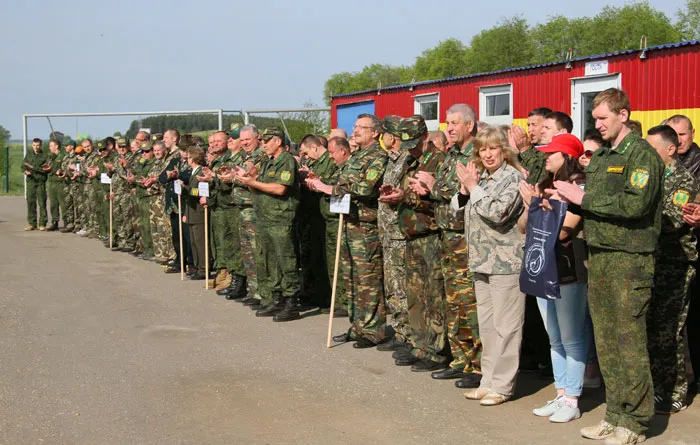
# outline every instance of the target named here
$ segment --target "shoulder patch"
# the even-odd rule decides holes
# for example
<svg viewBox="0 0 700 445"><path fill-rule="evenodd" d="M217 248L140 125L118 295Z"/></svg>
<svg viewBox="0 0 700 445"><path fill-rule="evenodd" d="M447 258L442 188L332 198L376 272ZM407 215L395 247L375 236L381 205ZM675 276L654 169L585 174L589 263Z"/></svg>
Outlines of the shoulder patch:
<svg viewBox="0 0 700 445"><path fill-rule="evenodd" d="M682 207L686 205L689 201L689 192L685 190L679 189L673 195L672 200L673 204L679 207Z"/></svg>
<svg viewBox="0 0 700 445"><path fill-rule="evenodd" d="M198 188L192 188L190 192L191 196L195 196L195 197L199 196L199 192Z"/></svg>
<svg viewBox="0 0 700 445"><path fill-rule="evenodd" d="M611 173L622 174L624 170L624 166L608 166L607 171L609 173Z"/></svg>
<svg viewBox="0 0 700 445"><path fill-rule="evenodd" d="M377 179L378 175L379 175L376 169L369 169L366 174L366 178L369 180L373 180Z"/></svg>
<svg viewBox="0 0 700 445"><path fill-rule="evenodd" d="M630 178L630 183L633 187L640 188L640 189L645 188L648 182L649 178L649 172L644 169L635 169L632 174Z"/></svg>
<svg viewBox="0 0 700 445"><path fill-rule="evenodd" d="M280 179L283 181L288 181L291 177L291 173L288 171L283 171L280 175Z"/></svg>
<svg viewBox="0 0 700 445"><path fill-rule="evenodd" d="M268 171L268 176L272 177L276 176L276 172L274 171Z"/></svg>

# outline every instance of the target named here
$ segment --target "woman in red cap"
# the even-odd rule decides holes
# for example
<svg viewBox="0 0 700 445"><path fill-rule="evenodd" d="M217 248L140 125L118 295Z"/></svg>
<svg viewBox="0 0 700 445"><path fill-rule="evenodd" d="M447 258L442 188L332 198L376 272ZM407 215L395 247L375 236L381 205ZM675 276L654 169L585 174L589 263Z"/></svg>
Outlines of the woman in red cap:
<svg viewBox="0 0 700 445"><path fill-rule="evenodd" d="M587 288L585 267L586 251L583 241L578 235L582 229L581 217L567 211L559 237L557 259L561 299L538 298L538 306L550 341L552 365L555 382L556 396L542 407L532 411L536 416L549 417L550 422L563 423L580 418L578 399L582 392L589 342L585 326L587 309L586 292ZM583 154L583 144L576 136L569 134L560 134L553 137L549 145L538 148L547 154L545 168L547 175L535 188L523 181L519 188L525 204L529 207L532 196L543 196L542 191L552 188L553 180L574 182L583 187L585 175L578 161ZM525 232L528 213L526 209L519 220L520 229ZM542 204L547 208L548 202Z"/></svg>

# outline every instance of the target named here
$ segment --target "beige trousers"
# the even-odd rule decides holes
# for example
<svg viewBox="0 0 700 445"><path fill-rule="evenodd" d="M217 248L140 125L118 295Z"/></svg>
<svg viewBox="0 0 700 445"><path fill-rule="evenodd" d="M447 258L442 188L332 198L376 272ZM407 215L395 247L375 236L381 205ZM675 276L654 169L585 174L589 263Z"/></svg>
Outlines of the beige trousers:
<svg viewBox="0 0 700 445"><path fill-rule="evenodd" d="M514 389L519 367L519 362L525 306L525 295L519 291L519 274L501 275L491 275L474 273L474 282L477 304L477 313L480 333L483 350L481 359L482 379L479 386L507 396L512 396Z"/></svg>

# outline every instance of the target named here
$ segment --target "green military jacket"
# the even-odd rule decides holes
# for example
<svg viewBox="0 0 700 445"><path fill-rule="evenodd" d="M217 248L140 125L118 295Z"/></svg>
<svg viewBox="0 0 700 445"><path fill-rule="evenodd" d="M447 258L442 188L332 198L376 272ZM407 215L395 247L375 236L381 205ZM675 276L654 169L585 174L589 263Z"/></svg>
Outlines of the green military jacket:
<svg viewBox="0 0 700 445"><path fill-rule="evenodd" d="M253 197L251 192L248 187L242 184L234 184L232 192L233 201L236 206L243 207L249 207L253 205ZM249 154L242 150L241 151L242 155L240 167L245 168L245 163L250 162L260 171L263 161L268 158L259 147Z"/></svg>
<svg viewBox="0 0 700 445"><path fill-rule="evenodd" d="M64 183L64 178L57 175L62 171L62 164L63 158L65 154L63 151L59 150L58 154L54 154L50 152L47 155L47 160L51 167L51 169L48 175L48 182L55 183Z"/></svg>
<svg viewBox="0 0 700 445"><path fill-rule="evenodd" d="M460 232L464 230L464 216L463 212L454 213L450 207L450 202L452 198L460 189L460 182L456 172L456 167L458 163L467 164L470 160L473 148L472 141L465 146L461 148L455 145L449 150L436 175L436 182L431 192L431 198L438 202L435 208L435 215L436 223L441 230Z"/></svg>
<svg viewBox="0 0 700 445"><path fill-rule="evenodd" d="M523 167L528 171L529 175L527 179L527 182L532 185L537 184L545 178L547 173L545 169L545 153L539 150L533 145L527 150L519 154L519 159Z"/></svg>
<svg viewBox="0 0 700 445"><path fill-rule="evenodd" d="M22 171L29 171L33 174L27 176L27 180L43 183L46 182L48 174L42 168L43 165L49 161L46 153L41 150L36 153L32 150L28 151L23 160Z"/></svg>
<svg viewBox="0 0 700 445"><path fill-rule="evenodd" d="M287 187L285 194L281 196L266 193L256 190L255 204L257 223L269 226L280 224L291 224L295 217L299 202L299 179L297 163L293 156L288 152L284 150L274 159L268 157L263 163L258 173L257 181L263 183L274 183L283 185Z"/></svg>
<svg viewBox="0 0 700 445"><path fill-rule="evenodd" d="M132 172L135 177L134 183L136 187L136 197L139 198L147 197L151 193L148 193L145 187L137 181L148 177L148 173L153 165L154 159L146 160L145 158L141 157L136 164Z"/></svg>
<svg viewBox="0 0 700 445"><path fill-rule="evenodd" d="M75 171L75 170L70 167L71 164L75 165L79 163L79 161L75 152L69 154L65 152L62 158L61 165L61 169L65 175L64 180L67 185L73 182L71 178Z"/></svg>
<svg viewBox="0 0 700 445"><path fill-rule="evenodd" d="M351 210L347 220L355 221L377 222L377 215L379 188L382 182L387 162L387 154L376 142L365 148L358 148L340 168L336 183L332 189L332 195L341 197L347 194L351 194Z"/></svg>
<svg viewBox="0 0 700 445"><path fill-rule="evenodd" d="M234 206L233 189L233 184L224 182L217 177L215 177L212 182L212 188L216 191L217 197L217 204L221 207L226 208L230 208ZM220 158L221 160L217 167L216 174L221 173L223 167L231 169L242 165L243 160L245 157L245 151L241 149L234 154L229 151Z"/></svg>
<svg viewBox="0 0 700 445"><path fill-rule="evenodd" d="M92 152L86 155L81 165L80 172L80 176L81 182L86 183L92 183L95 179L99 179L99 177L90 179L88 173L88 167L92 167L97 166L97 164L100 160L100 156L96 150L93 150Z"/></svg>
<svg viewBox="0 0 700 445"><path fill-rule="evenodd" d="M656 151L641 137L631 131L616 148L601 148L595 152L587 169L586 192L580 205L584 219L584 232L588 245L593 248L624 251L630 253L653 253L656 247L661 226L664 165Z"/></svg>
<svg viewBox="0 0 700 445"><path fill-rule="evenodd" d="M428 148L418 160L410 156L405 174L401 180L401 186L404 192L404 199L397 209L398 219L398 226L401 232L406 238L410 239L438 232L439 228L435 219L435 208L437 203L428 196L420 196L411 189L408 179L415 177L417 172L422 171L435 175L447 156L430 143Z"/></svg>
<svg viewBox="0 0 700 445"><path fill-rule="evenodd" d="M688 263L696 261L698 257L695 232L688 224L683 221L683 207L690 202L700 202L700 187L691 172L676 161L665 167L664 179L661 229L656 257L663 263Z"/></svg>
<svg viewBox="0 0 700 445"><path fill-rule="evenodd" d="M111 178L112 180L112 188L114 193L119 194L128 194L131 188L130 185L126 179L128 175L129 169L129 157L128 159L129 153L123 157L119 155L114 161L114 167ZM119 161L124 158L127 162L127 166L122 166Z"/></svg>
<svg viewBox="0 0 700 445"><path fill-rule="evenodd" d="M406 236L401 231L398 224L398 208L383 202L378 202L378 214L377 218L379 231L383 240L405 240ZM401 150L394 152L387 152L387 162L382 184L394 187L400 187L402 178L403 178L409 163L413 159L410 153L405 150Z"/></svg>
<svg viewBox="0 0 700 445"><path fill-rule="evenodd" d="M151 166L146 173L146 177L155 177L156 180L146 191L149 196L161 195L165 195L165 185L161 184L157 179L163 171L168 167L168 161L165 157L161 159L153 158Z"/></svg>
<svg viewBox="0 0 700 445"><path fill-rule="evenodd" d="M334 184L337 180L337 175L339 171L338 167L330 156L330 154L327 150L319 159L309 165L312 172L325 184ZM330 212L330 196L323 194L319 195L319 210L324 219L339 219L339 214Z"/></svg>

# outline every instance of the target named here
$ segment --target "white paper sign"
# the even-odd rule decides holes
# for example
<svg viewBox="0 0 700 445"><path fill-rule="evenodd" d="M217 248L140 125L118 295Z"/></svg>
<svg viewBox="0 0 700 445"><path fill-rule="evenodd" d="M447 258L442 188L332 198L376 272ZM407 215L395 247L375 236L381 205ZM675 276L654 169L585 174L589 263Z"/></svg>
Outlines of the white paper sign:
<svg viewBox="0 0 700 445"><path fill-rule="evenodd" d="M199 196L202 197L209 197L209 183L205 182L199 182L198 184L198 188Z"/></svg>
<svg viewBox="0 0 700 445"><path fill-rule="evenodd" d="M601 61L597 61L587 62L585 65L585 76L590 76L597 75L608 74L608 62L606 59Z"/></svg>
<svg viewBox="0 0 700 445"><path fill-rule="evenodd" d="M347 194L341 197L343 198L331 196L330 201L330 210L332 213L336 213L349 214L350 210L350 201L351 195Z"/></svg>
<svg viewBox="0 0 700 445"><path fill-rule="evenodd" d="M100 182L103 184L111 184L111 178L106 173L102 173L100 177Z"/></svg>
<svg viewBox="0 0 700 445"><path fill-rule="evenodd" d="M175 181L174 184L174 190L175 194L180 195L182 194L182 190L181 185L179 181Z"/></svg>
<svg viewBox="0 0 700 445"><path fill-rule="evenodd" d="M79 163L75 164L75 170L76 172L80 172L80 169L81 165L82 164Z"/></svg>

